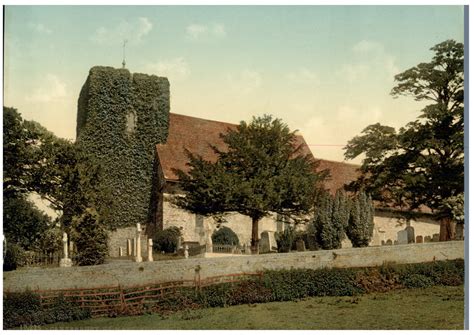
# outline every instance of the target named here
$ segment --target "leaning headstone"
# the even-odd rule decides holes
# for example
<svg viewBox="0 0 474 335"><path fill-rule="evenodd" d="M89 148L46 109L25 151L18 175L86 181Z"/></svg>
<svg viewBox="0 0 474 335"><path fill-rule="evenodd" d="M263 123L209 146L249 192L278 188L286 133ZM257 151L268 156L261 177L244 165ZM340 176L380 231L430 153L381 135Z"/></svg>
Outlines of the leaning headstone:
<svg viewBox="0 0 474 335"><path fill-rule="evenodd" d="M72 261L68 256L68 239L67 232L66 234L64 231L62 240L63 244L63 258L61 259L60 260L59 266L62 267L71 267L72 265Z"/></svg>
<svg viewBox="0 0 474 335"><path fill-rule="evenodd" d="M261 234L261 238L259 242L259 248L261 253L266 253L271 252L277 249L276 246L276 240L273 231L263 231Z"/></svg>
<svg viewBox="0 0 474 335"><path fill-rule="evenodd" d="M385 245L392 245L392 241L393 240L389 239L387 240Z"/></svg>
<svg viewBox="0 0 474 335"><path fill-rule="evenodd" d="M417 236L416 237L416 243L423 243L423 236L419 235Z"/></svg>
<svg viewBox="0 0 474 335"><path fill-rule="evenodd" d="M424 243L428 243L432 241L432 240L431 236L424 236Z"/></svg>
<svg viewBox="0 0 474 335"><path fill-rule="evenodd" d="M398 244L407 244L408 242L408 232L406 230L402 230L397 232L397 238Z"/></svg>
<svg viewBox="0 0 474 335"><path fill-rule="evenodd" d="M439 242L439 234L433 234L432 238L432 242Z"/></svg>
<svg viewBox="0 0 474 335"><path fill-rule="evenodd" d="M296 243L296 247L298 252L306 251L305 244L303 240L297 240Z"/></svg>
<svg viewBox="0 0 474 335"><path fill-rule="evenodd" d="M410 226L409 226L404 229L407 231L407 243L415 243L415 232L414 227Z"/></svg>

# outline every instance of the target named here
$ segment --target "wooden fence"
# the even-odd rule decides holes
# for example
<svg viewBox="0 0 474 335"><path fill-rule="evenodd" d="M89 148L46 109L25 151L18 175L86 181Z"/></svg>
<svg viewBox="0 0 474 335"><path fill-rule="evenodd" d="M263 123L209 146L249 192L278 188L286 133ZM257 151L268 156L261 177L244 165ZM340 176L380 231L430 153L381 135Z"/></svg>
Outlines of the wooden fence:
<svg viewBox="0 0 474 335"><path fill-rule="evenodd" d="M249 273L242 273L208 277L201 280L199 271L196 271L196 275L194 280L186 280L148 284L128 287L116 286L107 287L51 290L33 291L39 295L42 307L47 309L53 307L57 299L62 296L65 300L70 301L79 307L90 310L92 317L100 317L125 313L142 308L147 305L159 304L163 298L172 296L177 289L184 288L193 288L198 291L207 286L223 283L233 283L242 281L242 280L256 277L262 279L263 272Z"/></svg>

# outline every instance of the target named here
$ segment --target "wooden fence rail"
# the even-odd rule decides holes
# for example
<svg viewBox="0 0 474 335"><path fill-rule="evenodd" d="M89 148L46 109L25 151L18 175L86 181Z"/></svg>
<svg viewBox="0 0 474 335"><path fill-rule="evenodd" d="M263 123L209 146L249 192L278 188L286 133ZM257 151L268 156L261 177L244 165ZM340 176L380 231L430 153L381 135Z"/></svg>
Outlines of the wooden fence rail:
<svg viewBox="0 0 474 335"><path fill-rule="evenodd" d="M196 290L213 285L223 283L232 283L239 282L243 280L256 277L261 279L264 274L260 272L254 273L240 273L209 277L202 279L198 276L193 280L186 280L148 284L124 287L120 286L92 288L61 289L55 290L45 290L33 291L39 295L42 307L47 309L53 307L57 298L64 297L65 300L70 301L79 307L89 309L92 317L98 317L107 316L117 311L126 311L135 308L139 308L148 304L159 303L162 298L172 296L176 289L185 288L195 288Z"/></svg>

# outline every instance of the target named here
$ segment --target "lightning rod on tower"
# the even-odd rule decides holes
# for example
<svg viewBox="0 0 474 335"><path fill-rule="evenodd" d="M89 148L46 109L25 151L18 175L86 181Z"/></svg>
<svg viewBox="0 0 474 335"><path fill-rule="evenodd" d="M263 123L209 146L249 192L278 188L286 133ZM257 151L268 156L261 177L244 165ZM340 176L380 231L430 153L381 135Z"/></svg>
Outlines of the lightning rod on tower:
<svg viewBox="0 0 474 335"><path fill-rule="evenodd" d="M128 40L124 39L123 44L123 55L122 68L126 69L125 68L126 64L125 59L125 48L127 41Z"/></svg>

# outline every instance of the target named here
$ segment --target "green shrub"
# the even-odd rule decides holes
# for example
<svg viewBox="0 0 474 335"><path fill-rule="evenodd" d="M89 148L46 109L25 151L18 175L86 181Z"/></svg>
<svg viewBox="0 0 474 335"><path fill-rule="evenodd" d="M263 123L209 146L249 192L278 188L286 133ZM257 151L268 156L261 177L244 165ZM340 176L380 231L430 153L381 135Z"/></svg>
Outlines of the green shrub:
<svg viewBox="0 0 474 335"><path fill-rule="evenodd" d="M285 253L290 251L294 243L296 236L296 234L294 228L290 226L291 227L287 227L284 231L276 233L275 237L277 244L278 252L280 252Z"/></svg>
<svg viewBox="0 0 474 335"><path fill-rule="evenodd" d="M177 252L178 240L181 236L181 230L177 227L173 226L163 230L157 231L154 236L153 241L153 249L160 252L163 251L166 253L172 253Z"/></svg>
<svg viewBox="0 0 474 335"><path fill-rule="evenodd" d="M62 296L56 298L54 302L50 308L44 309L41 307L39 295L30 291L23 292L5 293L3 303L3 315L4 329L11 329L23 326L29 326L47 324L58 322L67 322L75 320L80 320L90 318L90 311L86 309L82 309L73 302L66 299Z"/></svg>
<svg viewBox="0 0 474 335"><path fill-rule="evenodd" d="M264 279L265 287L271 289L273 301L282 301L295 300L310 296L350 296L364 292L356 285L356 270L352 269L321 269L317 270L301 269L288 270L266 271L264 274Z"/></svg>
<svg viewBox="0 0 474 335"><path fill-rule="evenodd" d="M17 267L21 266L21 264L23 257L24 251L19 245L12 243L8 243L7 241L7 247L5 252L5 256L3 264L3 271L12 271L17 269Z"/></svg>
<svg viewBox="0 0 474 335"><path fill-rule="evenodd" d="M401 277L401 283L407 288L425 288L430 287L434 285L434 281L429 277L422 274L418 274L417 273L413 274L407 274Z"/></svg>
<svg viewBox="0 0 474 335"><path fill-rule="evenodd" d="M239 241L238 237L233 230L227 227L223 226L212 234L212 243L218 245L231 245L235 246L239 245Z"/></svg>

